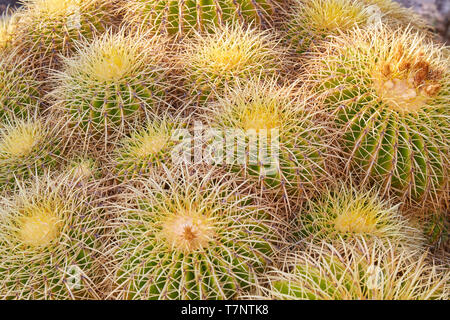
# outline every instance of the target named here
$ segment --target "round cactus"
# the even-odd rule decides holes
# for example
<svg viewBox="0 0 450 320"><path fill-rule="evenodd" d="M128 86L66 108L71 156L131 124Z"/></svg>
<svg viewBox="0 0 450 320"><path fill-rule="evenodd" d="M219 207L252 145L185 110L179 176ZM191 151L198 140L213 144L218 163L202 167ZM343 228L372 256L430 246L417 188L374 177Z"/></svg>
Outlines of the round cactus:
<svg viewBox="0 0 450 320"><path fill-rule="evenodd" d="M61 122L49 119L35 117L24 120L15 118L5 122L0 127L0 188L9 188L13 183L16 178L26 178L36 173L40 173L56 165L60 160L62 150L62 143Z"/></svg>
<svg viewBox="0 0 450 320"><path fill-rule="evenodd" d="M445 55L445 49L424 40L423 36L409 31L393 31L387 28L355 32L353 36L336 38L311 58L308 80L321 105L334 120L336 135L343 151L348 159L347 168L361 175L363 184L368 181L383 186L385 191L395 191L403 198L421 204L428 200L435 205L441 200L438 195L445 189L448 182L450 129L449 125L450 99L450 60Z"/></svg>
<svg viewBox="0 0 450 320"><path fill-rule="evenodd" d="M403 7L397 3L390 0L297 0L291 13L291 17L288 21L287 28L288 37L292 42L298 52L303 52L309 48L312 44L325 39L326 37L343 33L349 33L356 27L363 28L375 26L379 26L383 23L393 26L403 25L404 26L412 25L417 29L422 30L426 30L427 26L423 19L411 10Z"/></svg>
<svg viewBox="0 0 450 320"><path fill-rule="evenodd" d="M272 37L269 33L257 31L249 28L242 28L238 26L219 28L214 34L204 36L198 35L191 39L187 40L179 57L183 72L183 79L188 94L199 102L203 102L214 97L214 93L220 95L229 84L237 80L244 80L256 75L267 76L277 74L282 67L282 58L285 52Z"/></svg>
<svg viewBox="0 0 450 320"><path fill-rule="evenodd" d="M213 128L218 130L214 139L220 138L224 141L219 154L227 154L219 160L221 164L229 165L233 171L239 171L247 176L257 178L264 188L280 191L287 195L300 194L307 195L312 190L316 189L326 176L323 154L325 148L325 144L320 137L323 133L320 124L316 124L315 113L307 108L304 100L295 92L295 84L288 87L282 87L277 84L277 79L268 79L264 81L253 79L253 80L241 82L232 87L214 103L207 106L206 120Z"/></svg>
<svg viewBox="0 0 450 320"><path fill-rule="evenodd" d="M13 194L0 197L0 299L88 299L99 298L96 288L99 274L98 270L99 242L98 236L102 231L102 211L94 205L94 200L85 189L71 188L63 176L52 178L48 175L34 178L26 182L18 181L17 191Z"/></svg>
<svg viewBox="0 0 450 320"><path fill-rule="evenodd" d="M0 60L0 118L2 121L8 117L19 116L24 116L34 114L38 109L41 103L39 88L40 83L35 79L35 73L33 69L26 68L26 60L22 61L16 61L14 52L3 55Z"/></svg>
<svg viewBox="0 0 450 320"><path fill-rule="evenodd" d="M215 178L211 173L204 175L190 174L185 171L179 172L169 172L161 179L151 178L144 180L136 187L128 186L122 193L126 198L127 206L114 204L117 218L110 227L114 230L114 246L108 252L111 256L111 265L107 265L113 285L111 296L121 299L223 299L235 298L244 292L249 292L255 287L257 280L257 273L262 272L273 257L277 242L281 238L276 228L279 224L270 208L259 202L258 196L254 194L228 177Z"/></svg>
<svg viewBox="0 0 450 320"><path fill-rule="evenodd" d="M127 180L139 177L148 176L159 168L170 168L172 163L172 152L177 144L176 138L179 130L183 125L177 124L177 120L167 117L163 119L149 121L143 128L137 129L128 136L120 141L113 153L112 162L115 168L115 175L120 180Z"/></svg>
<svg viewBox="0 0 450 320"><path fill-rule="evenodd" d="M40 65L53 67L58 65L59 61L59 55L69 55L75 48L75 42L83 38L92 38L95 34L103 32L107 24L111 22L111 16L112 0L23 0L23 7L17 13L20 20L17 29L17 35L15 43L22 50L24 55L31 56L31 62Z"/></svg>
<svg viewBox="0 0 450 320"><path fill-rule="evenodd" d="M77 184L81 184L83 185L100 177L101 173L99 169L98 163L93 159L85 156L77 156L72 159L69 162L66 166L65 171L67 174L68 179Z"/></svg>
<svg viewBox="0 0 450 320"><path fill-rule="evenodd" d="M299 229L302 236L312 238L313 242L324 241L338 243L343 240L347 243L353 240L363 239L368 242L373 240L392 243L412 249L421 249L426 244L420 230L409 224L399 211L397 206L393 206L389 202L382 200L377 192L360 190L344 185L321 194L317 199L308 201L305 212L298 212Z"/></svg>
<svg viewBox="0 0 450 320"><path fill-rule="evenodd" d="M390 246L378 245L374 247L354 247L348 246L344 252L340 252L330 245L310 246L306 251L288 256L284 262L284 268L270 271L268 273L270 288L268 294L271 299L318 300L417 300L439 299L448 300L450 292L448 284L450 280L450 272L442 265L434 261L429 262L430 256L427 252L419 256L413 253Z"/></svg>
<svg viewBox="0 0 450 320"><path fill-rule="evenodd" d="M205 31L212 31L214 26L219 26L227 24L229 22L238 22L264 26L270 23L272 17L279 8L280 0L233 0L217 1L209 0L205 1L187 0L132 0L126 2L121 10L124 14L124 21L132 25L143 26L143 25L158 29L159 32L183 36L193 30L200 32Z"/></svg>
<svg viewBox="0 0 450 320"><path fill-rule="evenodd" d="M82 130L90 138L105 138L105 142L116 133L126 131L130 125L136 123L141 120L147 111L155 111L157 106L164 101L165 90L167 89L167 82L165 78L167 69L163 61L165 54L165 47L161 38L156 36L147 37L143 34L127 35L122 32L116 34L109 32L80 48L78 52L74 57L65 59L63 71L55 73L57 86L52 95L56 100L54 108L58 109L71 116L71 123Z"/></svg>

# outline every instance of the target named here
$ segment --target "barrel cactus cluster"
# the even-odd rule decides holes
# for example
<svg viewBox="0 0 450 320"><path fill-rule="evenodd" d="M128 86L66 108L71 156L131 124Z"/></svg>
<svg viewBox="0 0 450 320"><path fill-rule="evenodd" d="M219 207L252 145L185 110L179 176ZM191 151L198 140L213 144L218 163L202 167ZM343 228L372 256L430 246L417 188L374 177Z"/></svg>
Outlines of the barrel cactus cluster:
<svg viewBox="0 0 450 320"><path fill-rule="evenodd" d="M378 299L448 300L450 296L450 160L450 48L440 41L428 24L410 10L390 0L23 0L18 8L5 11L0 18L0 299L87 300L217 300L262 299L319 300Z"/></svg>

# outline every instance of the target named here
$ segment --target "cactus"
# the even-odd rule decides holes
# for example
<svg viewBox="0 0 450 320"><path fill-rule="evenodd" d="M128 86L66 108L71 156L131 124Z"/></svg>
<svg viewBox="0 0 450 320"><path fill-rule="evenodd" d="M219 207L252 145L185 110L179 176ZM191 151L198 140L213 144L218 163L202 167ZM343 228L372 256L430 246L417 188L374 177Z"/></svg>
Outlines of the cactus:
<svg viewBox="0 0 450 320"><path fill-rule="evenodd" d="M89 138L104 138L106 143L117 133L127 131L131 124L138 123L148 111L155 111L158 105L164 101L165 90L167 86L166 75L167 69L163 61L165 54L165 48L163 40L157 36L146 37L146 34L126 35L123 30L116 34L109 32L80 48L74 57L65 59L63 71L53 74L58 85L51 95L56 99L54 108L70 115L72 124L86 133Z"/></svg>
<svg viewBox="0 0 450 320"><path fill-rule="evenodd" d="M170 168L172 164L172 152L177 144L175 140L177 136L177 131L182 128L182 125L178 124L176 119L171 119L171 117L166 117L162 119L149 121L143 128L137 129L128 136L120 141L113 152L112 162L115 168L115 175L120 180L129 180L138 177L143 177L148 176L156 170L163 168Z"/></svg>
<svg viewBox="0 0 450 320"><path fill-rule="evenodd" d="M285 51L278 44L269 33L257 31L249 28L242 28L238 26L231 26L218 30L214 34L202 36L198 35L191 39L187 40L183 48L183 53L178 56L183 72L182 77L189 95L199 102L204 102L222 93L227 86L236 81L248 79L257 75L268 76L277 74L283 65L282 61Z"/></svg>
<svg viewBox="0 0 450 320"><path fill-rule="evenodd" d="M379 244L373 247L359 246L347 246L345 252L340 252L331 245L325 244L321 246L313 246L297 254L288 255L284 262L285 267L281 269L275 269L268 272L270 287L268 294L271 299L312 300L416 300L441 299L447 300L449 296L449 290L450 272L442 265L434 261L429 262L430 254L426 252L419 255L391 246L384 246Z"/></svg>
<svg viewBox="0 0 450 320"><path fill-rule="evenodd" d="M26 68L26 60L21 61L17 61L14 52L3 55L0 60L0 117L1 121L5 120L8 117L33 115L38 110L41 102L39 88L40 83L36 79L35 70Z"/></svg>
<svg viewBox="0 0 450 320"><path fill-rule="evenodd" d="M24 0L22 9L17 12L20 22L18 26L15 44L20 48L25 56L31 56L31 62L37 65L55 67L59 65L59 55L68 55L72 53L75 48L75 41L85 38L89 39L105 30L107 25L112 23L111 9L113 0Z"/></svg>
<svg viewBox="0 0 450 320"><path fill-rule="evenodd" d="M412 25L419 30L424 31L428 28L423 19L412 11L390 0L307 0L297 0L287 24L287 35L295 48L300 53L305 52L311 45L319 42L330 36L341 34L348 34L355 28L365 28L373 26L378 26L383 23L393 26L405 26Z"/></svg>
<svg viewBox="0 0 450 320"><path fill-rule="evenodd" d="M334 121L336 136L345 155L348 159L347 168L361 176L363 184L368 181L383 186L385 194L395 192L404 200L421 205L427 202L439 206L439 195L448 185L449 151L450 132L449 128L450 84L450 61L440 46L426 42L423 36L408 30L404 31L382 28L369 31L356 30L352 36L337 38L312 57L308 69L308 80L311 84L312 91L317 94L318 102ZM449 196L444 192L442 198Z"/></svg>
<svg viewBox="0 0 450 320"><path fill-rule="evenodd" d="M46 118L34 117L35 118L22 119L14 118L7 121L0 126L0 189L12 187L14 179L19 178L24 179L36 173L40 173L57 165L61 160L61 155L63 147L63 137L61 123L50 118Z"/></svg>
<svg viewBox="0 0 450 320"><path fill-rule="evenodd" d="M102 232L102 211L95 206L92 196L84 189L72 188L63 175L53 178L49 175L39 177L35 176L27 181L17 181L17 191L10 195L0 197L0 299L53 299L57 300L74 299L87 299L100 298L97 292L99 243L98 235Z"/></svg>
<svg viewBox="0 0 450 320"><path fill-rule="evenodd" d="M399 246L404 246L411 250L424 248L425 240L420 231L409 224L399 211L397 205L391 205L388 201L384 201L376 191L359 190L342 184L341 186L331 189L312 200L308 201L306 212L301 212L297 214L300 232L303 237L311 237L314 242L323 241L338 243L344 240L347 244L354 240L363 239L368 242L373 241L378 241L394 243Z"/></svg>
<svg viewBox="0 0 450 320"><path fill-rule="evenodd" d="M300 194L307 195L324 181L325 176L325 165L323 153L326 149L325 144L320 138L323 133L320 124L316 123L315 114L312 110L308 110L304 101L296 92L295 83L290 86L279 86L276 79L255 79L238 83L232 87L221 97L215 102L207 106L206 122L211 124L214 129L218 129L218 138L224 140L226 148L222 147L222 153L228 155L219 161L230 166L233 171L239 171L244 175L258 179L264 188L279 191L286 195ZM233 159L229 159L229 150L232 150Z"/></svg>
<svg viewBox="0 0 450 320"><path fill-rule="evenodd" d="M67 175L68 180L80 185L84 185L99 178L101 174L97 161L92 158L86 156L82 156L78 155L69 161L65 168L65 172Z"/></svg>
<svg viewBox="0 0 450 320"><path fill-rule="evenodd" d="M16 15L12 14L5 14L5 13L0 16L0 52L6 51L6 50L10 49L13 41L14 35L17 29L17 19Z"/></svg>
<svg viewBox="0 0 450 320"><path fill-rule="evenodd" d="M162 33L182 36L190 33L193 29L199 32L206 31L212 31L214 26L222 26L230 22L237 21L243 23L265 26L271 22L273 16L279 8L279 0L233 0L217 1L209 0L205 1L193 0L132 0L126 2L122 10L124 15L124 21L130 25L145 26L157 29Z"/></svg>
<svg viewBox="0 0 450 320"><path fill-rule="evenodd" d="M226 175L216 179L211 171L203 175L189 173L186 169L180 172L168 172L161 178L149 178L141 181L137 187L127 186L122 194L130 205L125 206L114 203L116 219L110 227L114 230L114 245L107 253L112 257L107 269L111 271L110 281L114 284L110 296L120 299L227 299L238 297L241 293L251 291L256 285L257 273L262 272L273 257L275 246L281 237L276 227L280 225L271 208L260 202L258 196L252 193L249 188L235 182L236 178Z"/></svg>

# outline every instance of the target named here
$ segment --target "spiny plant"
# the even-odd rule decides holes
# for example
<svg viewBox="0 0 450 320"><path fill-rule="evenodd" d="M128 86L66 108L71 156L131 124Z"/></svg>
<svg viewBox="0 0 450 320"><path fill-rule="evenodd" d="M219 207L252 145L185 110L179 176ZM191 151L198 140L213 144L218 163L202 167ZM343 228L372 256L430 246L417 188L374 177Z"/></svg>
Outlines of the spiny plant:
<svg viewBox="0 0 450 320"><path fill-rule="evenodd" d="M448 284L450 280L450 271L439 263L432 260L429 253L425 252L418 256L414 253L391 246L380 245L370 246L346 246L345 251L341 252L328 243L320 246L310 246L305 251L287 256L281 269L275 269L268 272L269 284L268 296L273 299L310 300L419 300L439 299L448 300L450 291Z"/></svg>
<svg viewBox="0 0 450 320"><path fill-rule="evenodd" d="M2 122L7 117L33 115L40 107L41 101L39 89L40 83L36 78L36 70L32 69L26 67L26 60L18 61L15 56L15 52L13 50L12 52L2 55L0 61L0 118Z"/></svg>
<svg viewBox="0 0 450 320"><path fill-rule="evenodd" d="M181 36L188 34L191 30L195 30L199 32L214 30L213 26L222 26L230 22L236 22L267 26L266 25L270 24L273 15L280 9L279 0L223 0L217 1L209 0L205 1L193 0L133 0L125 2L121 10L124 15L124 20L126 24L141 26L145 25L158 30L159 32Z"/></svg>
<svg viewBox="0 0 450 320"><path fill-rule="evenodd" d="M75 41L79 41L83 38L91 38L95 35L105 31L107 25L111 25L112 21L111 10L113 0L23 0L23 7L17 13L20 20L17 30L17 37L15 45L22 49L24 55L32 57L31 61L36 64L40 65L53 67L58 65L59 61L59 55L69 55L75 48Z"/></svg>
<svg viewBox="0 0 450 320"><path fill-rule="evenodd" d="M258 282L257 273L264 271L265 267L271 262L281 237L278 230L280 223L276 218L272 209L260 201L257 195L253 194L249 187L236 182L236 178L225 175L217 178L210 170L206 174L190 173L185 168L180 172L167 172L163 178L149 178L141 181L137 187L130 186L124 187L122 194L125 198L118 203L112 204L116 219L112 221L110 227L113 231L114 245L107 253L112 257L107 269L111 271L112 289L109 296L121 299L228 299L238 297L241 292L251 292Z"/></svg>
<svg viewBox="0 0 450 320"><path fill-rule="evenodd" d="M100 206L96 206L96 201L86 189L75 188L62 176L53 177L49 174L40 177L36 176L26 181L16 181L17 190L14 194L0 196L0 298L5 299L53 299L57 300L74 299L94 299L100 297L96 291L99 278L98 266L99 250L100 246L99 237L103 231L102 216L103 212Z"/></svg>
<svg viewBox="0 0 450 320"><path fill-rule="evenodd" d="M34 174L39 173L56 166L61 161L64 145L63 122L50 118L34 116L25 119L17 118L12 118L4 121L0 126L0 189L11 187L17 178L26 178Z"/></svg>
<svg viewBox="0 0 450 320"><path fill-rule="evenodd" d="M432 210L421 222L424 228L424 232L428 242L436 248L450 247L450 218L447 211L444 209L440 210Z"/></svg>
<svg viewBox="0 0 450 320"><path fill-rule="evenodd" d="M277 78L263 79L255 78L249 81L242 81L229 88L223 96L219 96L216 102L206 106L205 119L213 128L218 130L212 138L216 141L223 142L214 153L224 156L218 159L216 163L229 165L233 171L237 171L259 180L264 188L279 191L286 195L308 195L310 191L316 189L326 179L324 155L326 148L321 136L324 132L320 123L316 123L316 114L313 110L309 110L303 99L297 92L295 83L289 86L279 86Z"/></svg>
<svg viewBox="0 0 450 320"><path fill-rule="evenodd" d="M173 117L167 116L166 117L150 120L144 125L137 128L128 136L119 141L113 152L111 161L114 167L115 175L119 180L129 180L138 177L145 177L165 167L170 168L172 164L172 152L179 142L177 138L179 134L178 132L185 126Z"/></svg>
<svg viewBox="0 0 450 320"><path fill-rule="evenodd" d="M80 46L76 55L70 58L65 58L63 71L54 71L54 77L57 84L51 95L55 100L54 108L70 116L72 125L85 133L86 139L100 140L103 137L106 145L116 133L127 131L131 125L140 121L147 112L155 112L159 105L164 102L165 91L168 87L166 78L168 69L164 61L166 52L163 39L158 36L150 36L140 33L127 36L124 30L118 33L108 32L97 38L92 43L87 42Z"/></svg>
<svg viewBox="0 0 450 320"><path fill-rule="evenodd" d="M235 81L241 79L248 79L256 75L273 75L278 74L283 65L284 50L273 37L270 33L234 25L225 27L221 29L215 28L215 33L207 35L197 34L194 38L187 40L182 47L183 52L178 56L182 71L182 79L189 96L199 102L203 102L214 97L214 93L219 94L223 92L225 88Z"/></svg>
<svg viewBox="0 0 450 320"><path fill-rule="evenodd" d="M17 25L17 19L16 15L12 14L3 13L0 17L0 52L6 51L6 50L10 49L13 41L14 34L16 33Z"/></svg>
<svg viewBox="0 0 450 320"><path fill-rule="evenodd" d="M313 44L325 39L327 36L349 33L356 27L362 28L374 26L378 26L383 23L393 26L407 26L411 24L420 30L427 30L427 24L415 13L390 0L297 0L288 20L287 27L288 38L289 38L298 52L304 52Z"/></svg>
<svg viewBox="0 0 450 320"><path fill-rule="evenodd" d="M73 182L80 184L85 184L100 177L101 175L100 169L98 164L96 160L90 157L78 155L73 158L69 162L66 166L65 171L67 173L67 177Z"/></svg>
<svg viewBox="0 0 450 320"><path fill-rule="evenodd" d="M415 204L422 204L427 201L434 205L438 205L441 191L447 190L448 181L450 129L449 125L450 103L450 60L441 46L426 41L423 35L406 30L392 30L386 27L369 31L357 30L350 36L337 37L312 56L309 63L307 80L317 97L318 102L334 122L334 129L338 141L347 159L347 169L361 175L363 184L368 181L384 187L384 193L394 191L404 200L411 200ZM449 195L445 191L440 198L444 198Z"/></svg>
<svg viewBox="0 0 450 320"><path fill-rule="evenodd" d="M387 241L411 250L424 248L425 240L421 235L421 231L410 225L400 212L397 205L393 205L388 201L382 200L377 190L360 190L348 185L341 184L340 186L332 188L322 193L315 199L308 201L305 210L298 213L297 218L299 223L295 228L299 228L301 236L309 238L315 242L325 241L339 244L343 239L347 244L354 240L363 239L368 242L375 240L383 242Z"/></svg>

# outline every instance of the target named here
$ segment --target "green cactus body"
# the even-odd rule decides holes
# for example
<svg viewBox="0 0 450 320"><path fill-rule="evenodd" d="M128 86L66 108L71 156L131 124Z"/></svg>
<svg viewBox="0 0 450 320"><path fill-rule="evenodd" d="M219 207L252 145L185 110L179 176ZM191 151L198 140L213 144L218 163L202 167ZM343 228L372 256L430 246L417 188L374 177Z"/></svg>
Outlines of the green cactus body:
<svg viewBox="0 0 450 320"><path fill-rule="evenodd" d="M149 122L145 128L135 131L128 137L119 142L113 154L112 162L115 168L116 176L119 180L127 180L139 177L143 177L151 175L155 171L164 168L170 168L172 164L172 152L177 144L176 138L177 132L183 126L170 119L167 118L162 120L156 120Z"/></svg>
<svg viewBox="0 0 450 320"><path fill-rule="evenodd" d="M64 71L55 74L58 85L53 95L57 101L56 107L72 117L72 124L78 126L91 137L97 138L114 135L114 133L127 131L131 125L137 123L142 120L147 111L153 111L163 101L167 87L165 76L166 68L162 61L165 54L164 46L158 37L146 38L141 34L127 36L122 32L117 34L107 33L80 49L76 56L66 59Z"/></svg>
<svg viewBox="0 0 450 320"><path fill-rule="evenodd" d="M426 43L420 35L387 29L378 29L370 31L361 31L352 36L339 39L328 45L326 50L315 57L311 62L310 78L315 84L313 89L322 99L322 106L334 117L336 130L343 150L349 158L348 167L353 170L362 174L365 181L369 180L384 187L388 191L394 191L402 197L421 203L427 200L439 203L438 194L444 190L448 182L449 152L448 145L450 134L448 117L449 111L450 84L449 61L438 47Z"/></svg>
<svg viewBox="0 0 450 320"><path fill-rule="evenodd" d="M238 22L250 24L266 26L271 20L279 5L277 0L171 0L133 0L124 5L124 21L139 26L149 26L153 28L157 28L159 32L182 36L190 33L193 29L200 32L207 31L205 32L213 31L215 26L220 26L232 22Z"/></svg>
<svg viewBox="0 0 450 320"><path fill-rule="evenodd" d="M60 132L61 128L55 127L62 124L46 119L36 119L26 120L16 119L4 124L0 128L0 182L1 188L9 188L14 185L14 182L17 178L24 179L36 173L41 173L57 165L61 157L61 146L62 138Z"/></svg>
<svg viewBox="0 0 450 320"><path fill-rule="evenodd" d="M48 300L87 299L100 298L95 288L98 284L98 274L96 260L98 255L99 243L98 236L101 232L100 209L95 209L92 203L92 198L85 190L77 189L71 189L63 177L53 180L47 177L36 177L27 182L19 182L20 188L14 193L0 198L1 221L0 228L0 298L5 299L43 299Z"/></svg>
<svg viewBox="0 0 450 320"><path fill-rule="evenodd" d="M216 31L214 34L204 36L198 35L184 44L184 53L179 56L179 62L182 67L183 73L182 77L189 99L193 100L200 105L221 95L227 87L240 80L247 80L258 75L262 77L277 75L283 67L285 51L268 33L238 26L230 26Z"/></svg>
<svg viewBox="0 0 450 320"><path fill-rule="evenodd" d="M214 140L224 141L225 146L219 154L224 154L224 158L220 158L215 162L228 166L234 171L240 172L248 177L258 178L264 188L289 195L306 193L317 188L325 179L325 164L324 160L325 144L321 138L322 131L313 118L317 115L311 110L306 110L301 98L295 94L295 86L287 87L280 87L275 80L262 81L258 80L242 82L233 87L222 97L209 107L211 111L206 115L207 122L212 124L217 131Z"/></svg>
<svg viewBox="0 0 450 320"><path fill-rule="evenodd" d="M107 24L112 22L110 10L112 1L94 0L25 0L23 9L20 9L17 15L20 20L17 31L16 45L22 49L23 53L27 56L31 55L33 63L52 67L58 66L59 60L58 54L68 55L74 51L75 47L75 42L84 39L92 39L95 35L105 31Z"/></svg>
<svg viewBox="0 0 450 320"><path fill-rule="evenodd" d="M275 220L269 208L255 203L255 197L244 192L244 197L235 197L237 190L230 182L220 180L212 181L209 174L202 178L182 174L182 179L171 175L163 178L167 188L152 178L145 180L140 191L133 188L123 193L136 200L136 208L122 208L117 214L119 218L113 225L118 244L110 250L113 265L107 268L113 270L112 279L115 287L111 293L120 299L232 299L255 288L257 276L273 258L274 244L278 238Z"/></svg>
<svg viewBox="0 0 450 320"><path fill-rule="evenodd" d="M448 299L449 291L448 284L450 273L441 265L435 262L429 263L425 261L429 256L428 252L418 256L415 252L409 252L395 246L376 244L368 247L364 244L353 246L349 245L341 252L328 243L320 246L311 246L301 253L288 257L285 262L286 270L275 270L268 273L270 285L269 296L274 299L305 300L400 300Z"/></svg>
<svg viewBox="0 0 450 320"><path fill-rule="evenodd" d="M39 83L35 78L34 73L25 67L23 63L15 61L14 55L2 56L0 63L0 118L3 122L8 117L33 115L38 110L40 103Z"/></svg>

